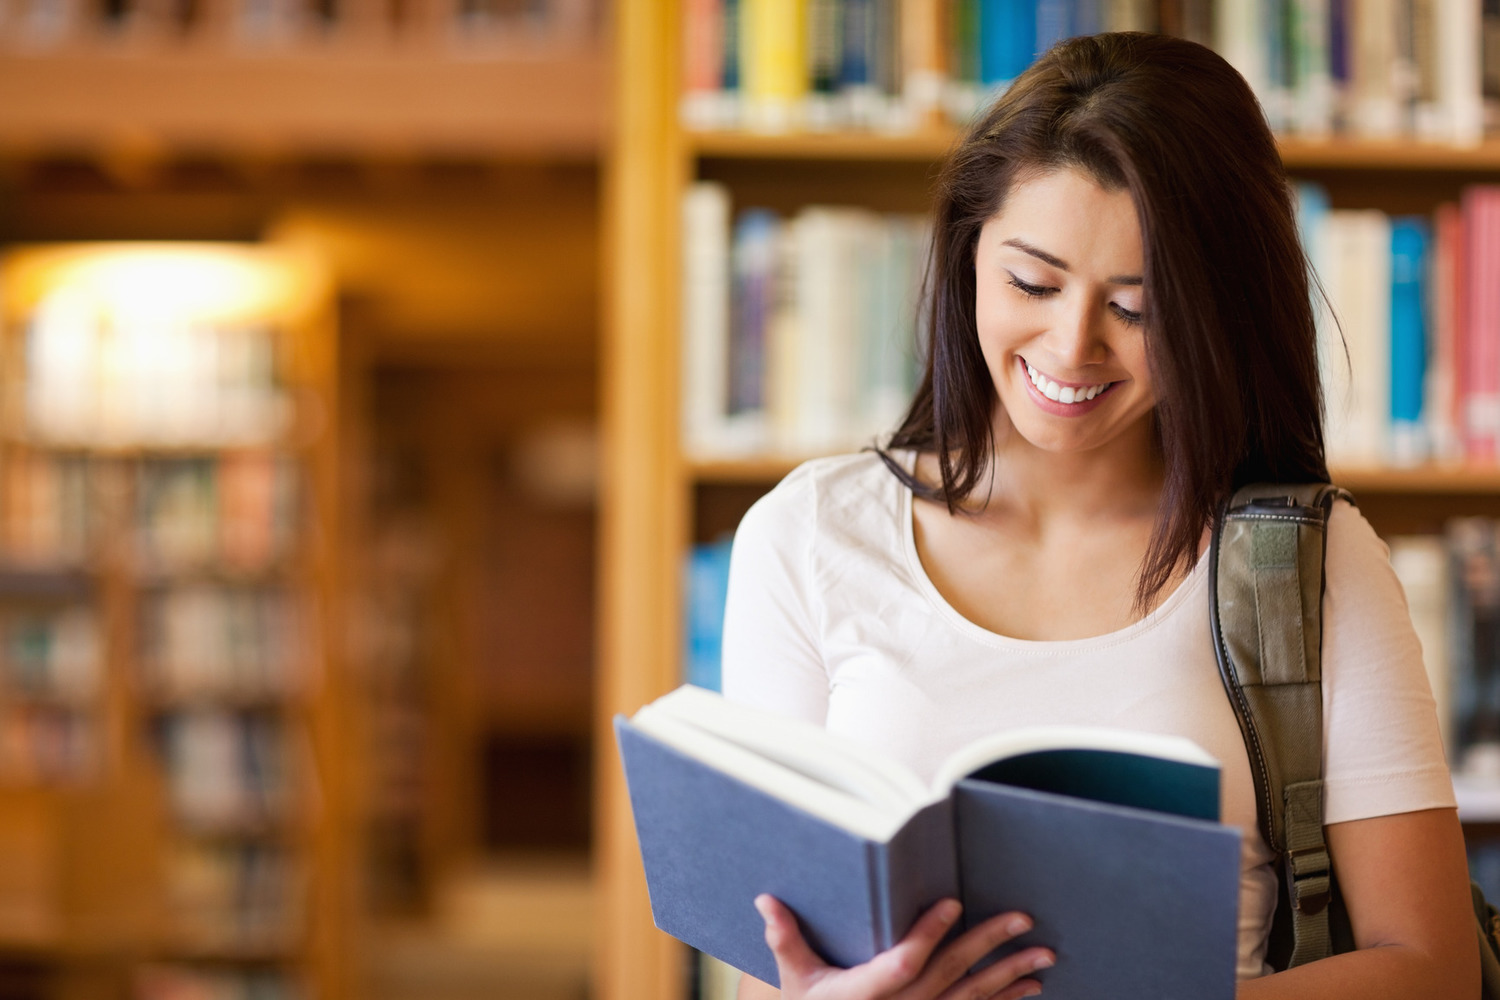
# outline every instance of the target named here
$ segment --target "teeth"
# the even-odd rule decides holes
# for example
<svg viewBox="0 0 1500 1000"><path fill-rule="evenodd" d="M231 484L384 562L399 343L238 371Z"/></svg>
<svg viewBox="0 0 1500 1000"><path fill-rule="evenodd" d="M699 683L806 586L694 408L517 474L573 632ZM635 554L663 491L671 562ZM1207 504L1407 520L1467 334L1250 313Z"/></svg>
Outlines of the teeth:
<svg viewBox="0 0 1500 1000"><path fill-rule="evenodd" d="M1041 373L1028 363L1026 369L1029 377L1035 387L1048 399L1066 404L1073 404L1091 400L1111 384L1107 382L1091 386L1078 388L1061 386Z"/></svg>

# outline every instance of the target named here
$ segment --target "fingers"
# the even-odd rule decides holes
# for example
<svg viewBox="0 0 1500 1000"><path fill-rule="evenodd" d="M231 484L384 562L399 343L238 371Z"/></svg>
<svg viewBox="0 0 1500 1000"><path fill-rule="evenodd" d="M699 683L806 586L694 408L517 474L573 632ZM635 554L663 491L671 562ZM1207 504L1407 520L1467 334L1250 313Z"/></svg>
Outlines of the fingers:
<svg viewBox="0 0 1500 1000"><path fill-rule="evenodd" d="M783 988L791 981L802 982L829 968L827 964L807 945L794 916L784 905L767 893L755 897L754 905L765 921L765 940L775 959Z"/></svg>
<svg viewBox="0 0 1500 1000"><path fill-rule="evenodd" d="M1031 920L1022 913L1005 913L987 920L967 932L937 955L923 978L930 978L935 991L950 987L942 996L947 1000L972 1000L994 997L1010 1000L1039 993L1042 988L1036 980L1023 979L1027 974L1052 966L1056 956L1048 949L1040 947L1027 948L1005 957L972 976L967 971L996 948L1033 929Z"/></svg>
<svg viewBox="0 0 1500 1000"><path fill-rule="evenodd" d="M885 996L917 980L922 974L938 945L957 921L962 909L957 900L945 899L929 908L899 943L867 963L850 970L850 983L859 989L858 995Z"/></svg>

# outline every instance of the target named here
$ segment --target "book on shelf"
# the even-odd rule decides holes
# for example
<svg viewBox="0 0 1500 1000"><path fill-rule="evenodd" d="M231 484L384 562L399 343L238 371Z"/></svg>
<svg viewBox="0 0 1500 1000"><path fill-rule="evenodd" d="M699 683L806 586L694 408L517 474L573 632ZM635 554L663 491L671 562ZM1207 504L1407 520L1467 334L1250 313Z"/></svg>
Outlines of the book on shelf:
<svg viewBox="0 0 1500 1000"><path fill-rule="evenodd" d="M690 0L683 15L684 88L681 117L689 129L746 128L767 133L842 128L909 129L930 123L939 112L962 124L1057 40L1104 31L1162 31L1212 45L1250 81L1274 129L1315 138L1341 132L1382 138L1406 135L1463 145L1479 142L1500 98L1500 10L1489 0L980 0Z"/></svg>
<svg viewBox="0 0 1500 1000"><path fill-rule="evenodd" d="M293 457L264 450L230 450L210 456L184 458L149 457L138 462L135 507L137 554L141 568L151 573L213 566L236 573L270 569L296 550L300 478Z"/></svg>
<svg viewBox="0 0 1500 1000"><path fill-rule="evenodd" d="M1219 765L1190 741L1154 734L1069 727L997 733L951 756L930 786L904 767L815 726L732 703L687 685L615 724L657 927L772 985L778 980L753 898L770 892L794 911L810 944L836 966L858 965L897 943L920 914L943 897L964 902L964 927L1013 908L1032 915L1035 930L996 954L1039 943L1056 949L1059 964L1038 976L1050 995L1066 998L1111 995L1210 1000L1234 995L1241 833L1219 823Z"/></svg>
<svg viewBox="0 0 1500 1000"><path fill-rule="evenodd" d="M0 692L13 697L34 698L75 705L87 704L100 693L102 653L97 612L91 605L66 605L51 609L17 609L0 611Z"/></svg>
<svg viewBox="0 0 1500 1000"><path fill-rule="evenodd" d="M278 700L293 697L305 688L303 672L307 617L295 592L282 586L206 583L189 583L146 592L143 602L141 659L146 692L170 699Z"/></svg>
<svg viewBox="0 0 1500 1000"><path fill-rule="evenodd" d="M1461 202L1439 206L1433 217L1390 217L1378 211L1330 209L1326 193L1315 184L1298 187L1298 217L1305 247L1318 282L1312 289L1318 314L1319 357L1327 409L1326 438L1329 461L1338 467L1407 466L1430 462L1494 463L1500 432L1500 200L1500 185L1466 187Z"/></svg>
<svg viewBox="0 0 1500 1000"><path fill-rule="evenodd" d="M896 424L915 386L919 345L919 293L929 228L925 218L830 206L808 206L788 220L766 209L746 209L731 223L727 190L705 181L690 188L684 202L683 295L683 434L688 451L701 456L766 453L810 454L865 444Z"/></svg>
<svg viewBox="0 0 1500 1000"><path fill-rule="evenodd" d="M182 943L195 950L252 953L290 952L299 936L303 916L301 863L286 845L263 841L184 841L174 844L166 859L167 896L170 913Z"/></svg>
<svg viewBox="0 0 1500 1000"><path fill-rule="evenodd" d="M98 537L95 500L97 464L85 455L20 448L0 449L0 562L26 567L66 567L87 564Z"/></svg>
<svg viewBox="0 0 1500 1000"><path fill-rule="evenodd" d="M259 832L276 828L289 817L299 760L290 722L276 713L205 708L170 712L157 720L158 743L164 765L167 789L177 821L186 829L211 833Z"/></svg>
<svg viewBox="0 0 1500 1000"><path fill-rule="evenodd" d="M28 702L12 702L0 696L0 785L65 784L86 782L98 772L99 722L93 709L71 705Z"/></svg>
<svg viewBox="0 0 1500 1000"><path fill-rule="evenodd" d="M684 621L686 634L685 682L714 692L721 689L722 636L728 584L729 566L733 538L727 536L716 541L693 546L687 557L686 594Z"/></svg>

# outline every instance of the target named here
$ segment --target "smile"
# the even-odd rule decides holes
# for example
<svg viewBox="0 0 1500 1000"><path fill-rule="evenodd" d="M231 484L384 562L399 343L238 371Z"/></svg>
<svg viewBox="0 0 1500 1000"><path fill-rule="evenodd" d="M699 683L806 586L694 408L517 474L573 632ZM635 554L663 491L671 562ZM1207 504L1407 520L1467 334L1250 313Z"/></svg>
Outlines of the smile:
<svg viewBox="0 0 1500 1000"><path fill-rule="evenodd" d="M1028 363L1021 359L1028 377L1037 391L1049 400L1067 405L1076 405L1092 400L1116 383L1107 381L1091 385L1063 385L1052 379Z"/></svg>

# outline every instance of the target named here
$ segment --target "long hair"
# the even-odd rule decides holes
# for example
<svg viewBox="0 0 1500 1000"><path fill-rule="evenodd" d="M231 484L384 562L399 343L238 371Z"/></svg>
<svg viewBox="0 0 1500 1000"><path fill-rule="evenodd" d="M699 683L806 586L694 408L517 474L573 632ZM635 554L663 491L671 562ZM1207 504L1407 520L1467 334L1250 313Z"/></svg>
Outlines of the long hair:
<svg viewBox="0 0 1500 1000"><path fill-rule="evenodd" d="M976 336L974 255L980 229L998 212L1019 175L1064 168L1080 169L1108 190L1129 191L1143 240L1147 361L1158 397L1153 420L1165 472L1162 502L1137 581L1136 606L1145 608L1181 567L1193 564L1203 530L1236 487L1254 481L1307 482L1327 480L1314 317L1306 258L1298 238L1291 192L1272 134L1248 85L1228 63L1204 46L1168 36L1116 33L1066 40L1047 52L970 128L940 173L927 279L930 339L923 376L910 408L888 446L936 454L941 486L921 483L883 450L885 462L914 492L956 508L985 478L994 451L992 418L999 401Z"/></svg>

